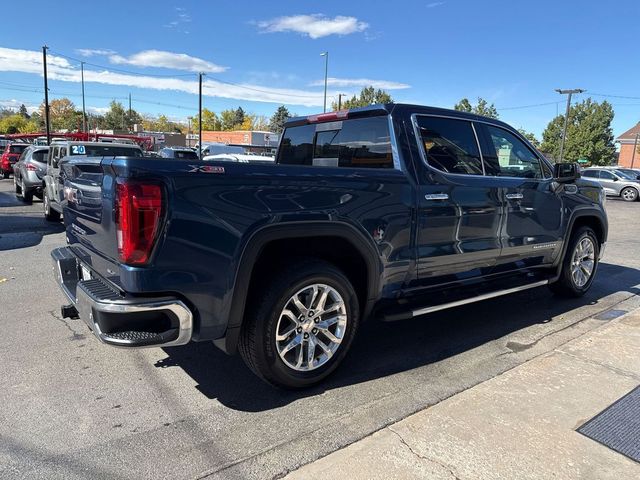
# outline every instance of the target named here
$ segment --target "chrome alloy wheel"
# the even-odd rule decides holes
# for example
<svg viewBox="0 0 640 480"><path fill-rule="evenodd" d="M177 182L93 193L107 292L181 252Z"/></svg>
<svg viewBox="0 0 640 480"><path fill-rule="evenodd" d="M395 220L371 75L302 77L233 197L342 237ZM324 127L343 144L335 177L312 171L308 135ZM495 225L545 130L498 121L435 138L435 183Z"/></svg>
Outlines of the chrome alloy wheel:
<svg viewBox="0 0 640 480"><path fill-rule="evenodd" d="M297 371L309 371L314 370L326 364L339 348L346 332L347 320L347 312L344 300L337 290L325 284L312 284L298 291L287 302L279 317L276 328L276 345L278 353L283 362L290 368Z"/></svg>
<svg viewBox="0 0 640 480"><path fill-rule="evenodd" d="M585 237L580 240L576 246L572 257L571 270L571 276L576 287L581 288L587 284L593 273L595 266L595 246L592 239L589 237Z"/></svg>
<svg viewBox="0 0 640 480"><path fill-rule="evenodd" d="M636 190L632 188L626 188L621 192L622 198L626 201L635 201L638 194Z"/></svg>

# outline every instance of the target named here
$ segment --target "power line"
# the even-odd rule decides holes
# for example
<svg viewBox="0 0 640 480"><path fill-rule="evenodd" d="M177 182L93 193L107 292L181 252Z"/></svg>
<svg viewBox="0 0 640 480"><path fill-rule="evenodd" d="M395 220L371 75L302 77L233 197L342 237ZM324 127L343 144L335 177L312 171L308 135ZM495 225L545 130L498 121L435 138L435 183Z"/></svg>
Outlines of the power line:
<svg viewBox="0 0 640 480"><path fill-rule="evenodd" d="M553 101L555 102L550 102L542 103L527 105L508 107L495 108L497 109L495 110L511 110L522 109L538 107L543 106L554 105L559 104L565 102L557 101Z"/></svg>

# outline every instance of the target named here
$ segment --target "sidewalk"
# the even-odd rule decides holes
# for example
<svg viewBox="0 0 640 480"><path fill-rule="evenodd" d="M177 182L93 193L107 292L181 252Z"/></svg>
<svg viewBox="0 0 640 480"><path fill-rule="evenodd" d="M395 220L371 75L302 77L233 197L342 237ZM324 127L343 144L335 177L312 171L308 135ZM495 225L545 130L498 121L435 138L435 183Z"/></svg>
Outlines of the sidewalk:
<svg viewBox="0 0 640 480"><path fill-rule="evenodd" d="M616 480L640 478L640 464L576 432L577 428L640 384L640 310L636 310L545 354L388 427L289 474L286 479L319 479L336 478L361 479L606 479Z"/></svg>

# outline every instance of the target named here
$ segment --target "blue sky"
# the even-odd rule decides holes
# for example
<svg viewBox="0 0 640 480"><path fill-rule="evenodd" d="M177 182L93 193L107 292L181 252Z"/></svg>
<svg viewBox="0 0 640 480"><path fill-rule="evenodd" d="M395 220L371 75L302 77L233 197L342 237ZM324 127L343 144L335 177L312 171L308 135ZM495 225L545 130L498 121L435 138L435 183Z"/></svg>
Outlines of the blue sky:
<svg viewBox="0 0 640 480"><path fill-rule="evenodd" d="M242 106L246 111L270 116L279 104L285 103L291 112L306 114L322 111L323 51L329 51L329 103L337 93L354 94L367 83L387 88L396 100L451 108L461 97L483 97L496 104L502 120L540 135L549 120L564 109L564 98L553 91L557 88L585 88L595 101L609 100L615 108L614 132L617 136L640 120L640 4L637 0L591 1L442 0L410 1L283 1L273 2L135 1L86 2L25 0L7 9L14 20L4 22L0 34L0 105L25 104L36 107L42 100L41 45L50 46L51 97L68 96L80 106L79 60L85 61L87 105L92 109L105 109L111 98L124 99L131 93L134 108L140 112L184 120L197 112L197 71L206 71L204 106L215 111Z"/></svg>

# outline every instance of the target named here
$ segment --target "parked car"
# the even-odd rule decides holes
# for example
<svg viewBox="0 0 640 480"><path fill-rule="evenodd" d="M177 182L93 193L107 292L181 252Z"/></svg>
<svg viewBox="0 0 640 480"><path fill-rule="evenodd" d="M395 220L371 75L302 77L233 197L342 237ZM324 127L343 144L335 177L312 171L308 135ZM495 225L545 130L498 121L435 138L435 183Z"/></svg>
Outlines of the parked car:
<svg viewBox="0 0 640 480"><path fill-rule="evenodd" d="M95 180L97 172L88 170L84 172L83 177L79 179L83 186L81 190L70 188L64 184L69 172L62 172L60 163L64 159L68 159L67 168L73 169L79 158L91 157L94 164L94 169L98 169L102 158L112 158L122 156L133 158L143 157L142 149L136 145L93 142L81 142L64 140L52 143L48 151L46 173L44 177L43 195L44 218L49 221L59 221L63 211L63 207L68 199L72 198L74 202L80 202L84 208L95 206L101 202L100 191L100 186Z"/></svg>
<svg viewBox="0 0 640 480"><path fill-rule="evenodd" d="M158 152L159 156L163 158L173 159L188 160L198 160L198 154L191 149L186 147L165 147Z"/></svg>
<svg viewBox="0 0 640 480"><path fill-rule="evenodd" d="M271 163L275 162L275 158L261 155L237 154L217 154L215 155L209 155L204 157L202 161L223 161L241 163L252 163L256 162Z"/></svg>
<svg viewBox="0 0 640 480"><path fill-rule="evenodd" d="M16 196L21 198L26 202L32 202L34 194L42 199L43 189L43 180L46 173L47 165L48 146L39 146L31 145L22 152L19 160L14 166L14 184Z"/></svg>
<svg viewBox="0 0 640 480"><path fill-rule="evenodd" d="M13 172L13 166L18 160L23 151L29 146L29 144L12 142L9 142L5 147L4 151L0 159L0 171L5 179L8 179Z"/></svg>
<svg viewBox="0 0 640 480"><path fill-rule="evenodd" d="M337 368L347 353L361 322L373 317L392 322L548 284L558 295L579 296L590 290L607 237L607 220L602 187L581 179L577 164L549 164L517 130L497 120L462 112L404 104L388 104L290 119L285 126L275 165L188 161L155 161L151 159L67 157L61 161L61 182L68 192L64 215L68 245L52 251L56 278L71 303L62 308L63 317L81 317L101 342L122 347L169 346L208 340L230 354L239 351L248 366L261 378L280 387L301 388L316 384ZM101 201L84 202L85 195Z"/></svg>
<svg viewBox="0 0 640 480"><path fill-rule="evenodd" d="M640 170L636 169L626 168L615 167L615 171L619 172L625 175L630 179L635 180L640 180Z"/></svg>
<svg viewBox="0 0 640 480"><path fill-rule="evenodd" d="M239 154L241 155L247 153L243 147L224 144L225 143L208 143L203 145L202 152L202 157L219 154ZM196 151L198 147L196 144Z"/></svg>
<svg viewBox="0 0 640 480"><path fill-rule="evenodd" d="M630 178L623 173L606 167L591 167L584 170L581 174L586 178L597 181L603 188L606 194L612 196L618 196L627 201L632 202L637 200L640 195L640 181Z"/></svg>

